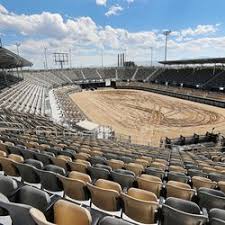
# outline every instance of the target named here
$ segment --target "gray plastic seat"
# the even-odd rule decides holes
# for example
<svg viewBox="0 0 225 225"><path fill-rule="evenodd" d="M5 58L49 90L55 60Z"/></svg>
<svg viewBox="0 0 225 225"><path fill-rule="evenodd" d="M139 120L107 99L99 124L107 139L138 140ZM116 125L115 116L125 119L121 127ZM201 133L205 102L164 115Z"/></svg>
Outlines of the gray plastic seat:
<svg viewBox="0 0 225 225"><path fill-rule="evenodd" d="M203 188L199 188L198 190L199 206L202 208L206 208L208 211L213 208L225 209L225 193L222 192L222 191L201 187Z"/></svg>
<svg viewBox="0 0 225 225"><path fill-rule="evenodd" d="M212 225L225 225L225 210L219 209L213 208L215 209L211 209L209 213L209 224Z"/></svg>
<svg viewBox="0 0 225 225"><path fill-rule="evenodd" d="M116 169L118 170L111 171L111 176L113 180L114 181L120 184L123 189L126 188L134 187L133 186L135 180L135 176L133 172L131 171L120 169Z"/></svg>
<svg viewBox="0 0 225 225"><path fill-rule="evenodd" d="M200 214L200 209L199 207L196 203L189 201L171 197L166 200L165 204L163 204L162 209L162 213L163 217L162 221L162 225L201 225L206 223L207 221L207 217L203 215Z"/></svg>
<svg viewBox="0 0 225 225"><path fill-rule="evenodd" d="M122 219L115 218L113 217L107 216L103 218L98 222L98 225L133 225L133 223L128 222Z"/></svg>

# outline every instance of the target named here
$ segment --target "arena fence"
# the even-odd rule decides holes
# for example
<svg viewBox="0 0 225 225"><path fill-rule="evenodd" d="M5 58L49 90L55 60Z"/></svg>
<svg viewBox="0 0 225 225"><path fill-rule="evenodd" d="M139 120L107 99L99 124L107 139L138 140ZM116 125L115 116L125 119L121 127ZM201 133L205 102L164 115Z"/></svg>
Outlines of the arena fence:
<svg viewBox="0 0 225 225"><path fill-rule="evenodd" d="M200 103L214 106L218 107L225 108L225 102L223 101L216 100L202 97L190 95L181 94L181 93L167 91L165 90L161 90L149 87L138 86L134 84L135 85L129 84L117 83L117 88L124 89L132 89L146 91L155 93L165 95L172 97L178 98L191 101Z"/></svg>

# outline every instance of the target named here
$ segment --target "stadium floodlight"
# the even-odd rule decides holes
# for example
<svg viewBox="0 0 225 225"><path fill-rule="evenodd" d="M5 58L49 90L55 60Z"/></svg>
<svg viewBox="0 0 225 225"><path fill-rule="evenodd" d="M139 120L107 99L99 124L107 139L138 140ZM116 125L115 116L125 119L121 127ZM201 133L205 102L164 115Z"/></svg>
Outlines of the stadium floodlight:
<svg viewBox="0 0 225 225"><path fill-rule="evenodd" d="M19 52L19 48L21 45L21 43L17 43L19 42L15 43L15 44L17 48L17 55L19 56L20 55Z"/></svg>
<svg viewBox="0 0 225 225"><path fill-rule="evenodd" d="M152 68L153 64L153 47L150 47L151 53L151 64L150 64Z"/></svg>
<svg viewBox="0 0 225 225"><path fill-rule="evenodd" d="M45 69L48 69L48 65L47 56L47 47L45 47L44 50L45 64Z"/></svg>
<svg viewBox="0 0 225 225"><path fill-rule="evenodd" d="M167 50L168 38L169 34L170 35L172 31L171 30L167 30L163 32L163 35L165 35L165 61L167 61Z"/></svg>

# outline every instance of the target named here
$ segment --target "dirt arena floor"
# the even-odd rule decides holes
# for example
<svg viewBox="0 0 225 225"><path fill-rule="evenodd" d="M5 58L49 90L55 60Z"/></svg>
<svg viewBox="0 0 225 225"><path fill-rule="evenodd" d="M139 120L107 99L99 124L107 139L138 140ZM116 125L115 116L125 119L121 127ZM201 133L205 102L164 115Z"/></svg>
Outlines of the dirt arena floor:
<svg viewBox="0 0 225 225"><path fill-rule="evenodd" d="M104 89L103 90L93 91L86 91L74 94L70 96L74 101L90 120L98 124L111 126L116 133L131 136L133 143L146 144L150 144L155 146L159 146L160 138L170 137L171 138L177 137L181 134L185 136L193 135L193 133L204 134L209 131L214 127L216 127L215 131L225 131L225 109L215 107L188 101L153 93L135 90L126 90Z"/></svg>

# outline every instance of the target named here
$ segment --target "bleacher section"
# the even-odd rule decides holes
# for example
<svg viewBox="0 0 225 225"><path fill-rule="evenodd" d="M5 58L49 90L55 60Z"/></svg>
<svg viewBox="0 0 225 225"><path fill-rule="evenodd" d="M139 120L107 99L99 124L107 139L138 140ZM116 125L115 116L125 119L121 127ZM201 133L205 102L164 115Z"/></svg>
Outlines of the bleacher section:
<svg viewBox="0 0 225 225"><path fill-rule="evenodd" d="M0 91L5 88L8 87L12 86L12 85L17 83L18 82L22 80L22 79L12 75L10 73L4 72L0 72Z"/></svg>
<svg viewBox="0 0 225 225"><path fill-rule="evenodd" d="M5 209L0 211L0 220L2 215L10 215L6 224L21 225L25 224L36 225L51 224L70 225L131 225L140 223L170 225L178 224L187 225L204 225L208 224L214 225L213 220L224 222L225 214L225 178L224 153L215 147L195 146L188 151L183 151L178 148L171 149L146 147L115 142L108 140L102 140L87 136L67 136L60 134L48 134L42 135L27 131L23 133L10 131L5 131L0 134L0 161L1 169L5 176L0 175L0 207Z"/></svg>
<svg viewBox="0 0 225 225"><path fill-rule="evenodd" d="M62 124L67 124L71 126L71 128L77 127L76 126L76 122L77 124L80 120L84 120L86 118L84 114L81 111L74 103L69 96L72 93L81 91L80 87L78 86L73 85L71 86L67 86L55 89L56 90L53 90L54 95L61 112L61 120Z"/></svg>

